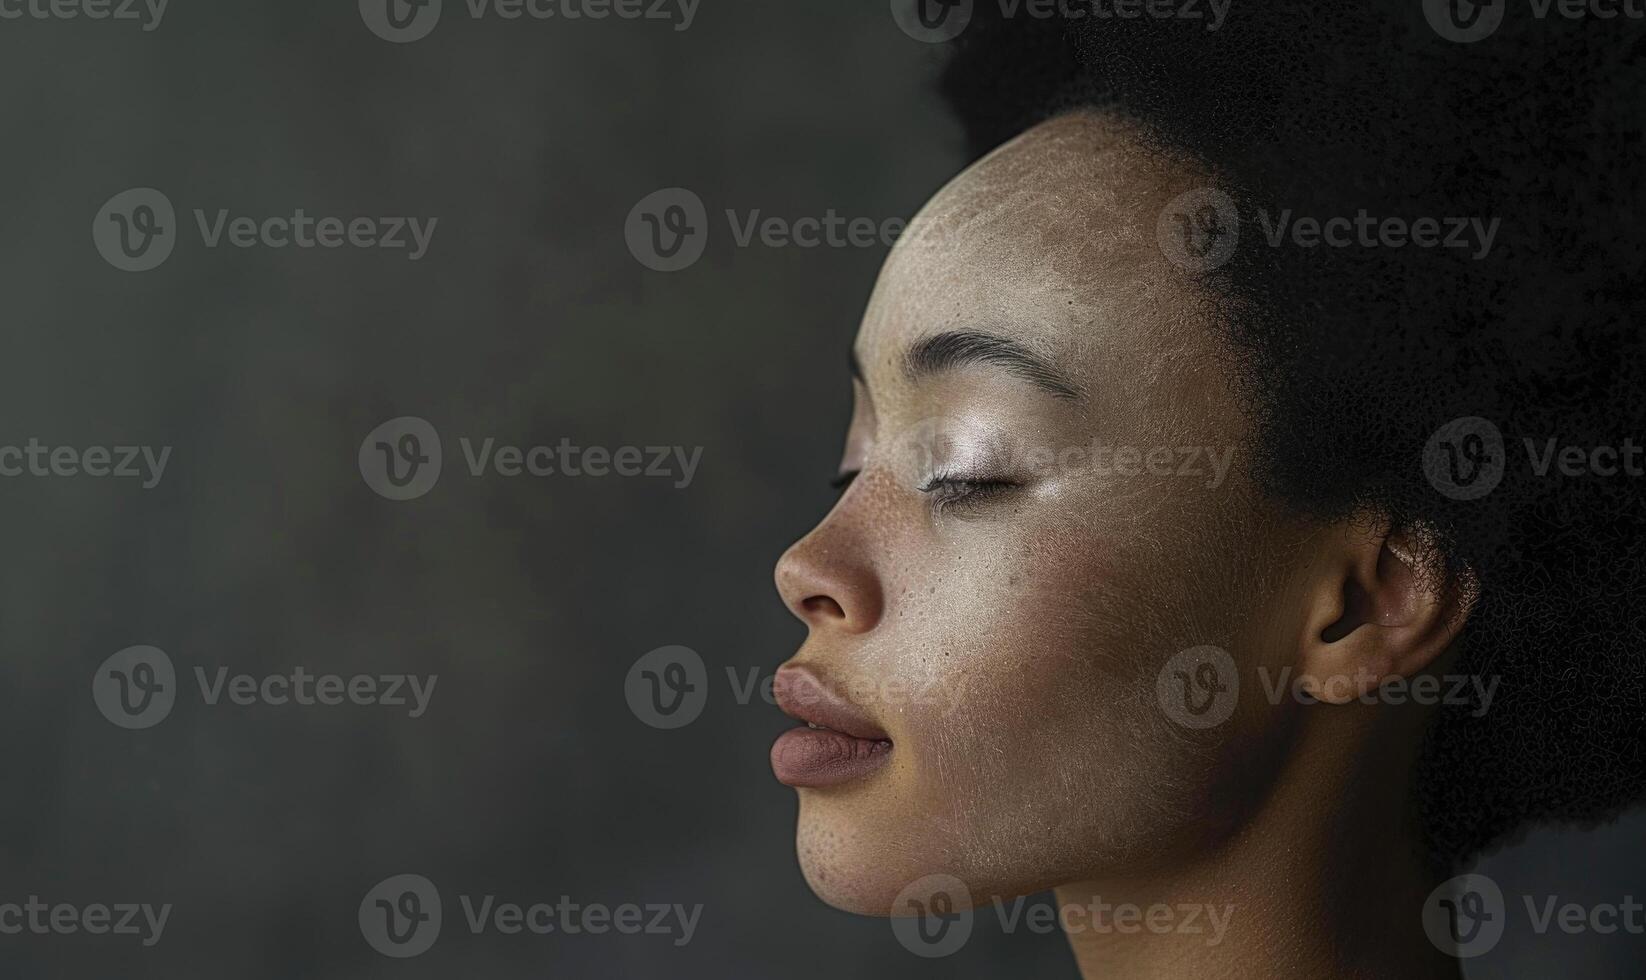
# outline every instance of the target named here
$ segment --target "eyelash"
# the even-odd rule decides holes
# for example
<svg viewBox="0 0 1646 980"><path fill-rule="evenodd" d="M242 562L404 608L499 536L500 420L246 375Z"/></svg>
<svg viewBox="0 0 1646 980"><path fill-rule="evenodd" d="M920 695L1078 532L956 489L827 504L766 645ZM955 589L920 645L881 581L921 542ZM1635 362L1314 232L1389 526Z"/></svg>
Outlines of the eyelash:
<svg viewBox="0 0 1646 980"><path fill-rule="evenodd" d="M919 488L920 492L931 496L934 511L940 515L953 510L976 508L1019 488L1020 484L1008 480L998 479L970 478L938 475L930 478Z"/></svg>
<svg viewBox="0 0 1646 980"><path fill-rule="evenodd" d="M1020 484L1008 480L954 477L938 475L930 478L917 490L931 497L934 510L940 515L957 508L976 507L1018 488ZM842 491L854 481L861 471L853 470L838 474L828 482L832 488Z"/></svg>

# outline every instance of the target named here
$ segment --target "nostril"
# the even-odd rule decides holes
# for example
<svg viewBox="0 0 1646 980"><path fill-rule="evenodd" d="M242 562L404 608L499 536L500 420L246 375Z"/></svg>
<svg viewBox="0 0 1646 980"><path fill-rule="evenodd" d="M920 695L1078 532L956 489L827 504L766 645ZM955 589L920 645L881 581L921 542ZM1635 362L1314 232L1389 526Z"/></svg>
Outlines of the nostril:
<svg viewBox="0 0 1646 980"><path fill-rule="evenodd" d="M810 617L844 619L846 614L838 602L827 595L815 595L802 600L801 605L803 613Z"/></svg>
<svg viewBox="0 0 1646 980"><path fill-rule="evenodd" d="M815 532L789 548L779 561L774 576L778 591L788 609L811 628L858 633L871 631L879 620L881 609L880 582L871 556L856 542L832 542Z"/></svg>

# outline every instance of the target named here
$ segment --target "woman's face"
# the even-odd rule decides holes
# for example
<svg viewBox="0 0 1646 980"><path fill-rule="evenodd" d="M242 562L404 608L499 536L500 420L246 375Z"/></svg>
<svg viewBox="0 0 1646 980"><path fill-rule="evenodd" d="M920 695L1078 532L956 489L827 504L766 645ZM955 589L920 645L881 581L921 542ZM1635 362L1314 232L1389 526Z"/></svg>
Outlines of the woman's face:
<svg viewBox="0 0 1646 980"><path fill-rule="evenodd" d="M1249 426L1201 283L1165 257L1156 230L1172 198L1211 183L1191 166L1148 148L1125 122L1086 112L1044 123L962 173L931 200L886 261L855 342L855 406L840 469L856 474L824 521L785 553L775 573L784 600L810 627L805 644L777 675L784 710L838 731L791 731L773 747L774 770L800 792L798 854L811 887L831 905L884 914L902 889L929 873L956 875L978 901L1095 877L1140 873L1189 856L1233 826L1270 771L1279 707L1243 696L1232 719L1205 729L1177 723L1156 683L1176 653L1210 645L1229 651L1242 666L1286 662L1302 624L1293 601L1303 530L1253 490Z"/></svg>

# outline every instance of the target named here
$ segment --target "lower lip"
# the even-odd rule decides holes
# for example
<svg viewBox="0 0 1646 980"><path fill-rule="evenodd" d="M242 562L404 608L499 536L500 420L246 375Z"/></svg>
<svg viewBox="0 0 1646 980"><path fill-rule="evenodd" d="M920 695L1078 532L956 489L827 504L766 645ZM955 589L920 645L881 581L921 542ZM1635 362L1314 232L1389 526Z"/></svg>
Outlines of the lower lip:
<svg viewBox="0 0 1646 980"><path fill-rule="evenodd" d="M771 747L770 760L775 775L779 782L792 787L824 787L838 785L870 774L885 764L893 746L886 740L859 738L831 730L801 727L784 732Z"/></svg>

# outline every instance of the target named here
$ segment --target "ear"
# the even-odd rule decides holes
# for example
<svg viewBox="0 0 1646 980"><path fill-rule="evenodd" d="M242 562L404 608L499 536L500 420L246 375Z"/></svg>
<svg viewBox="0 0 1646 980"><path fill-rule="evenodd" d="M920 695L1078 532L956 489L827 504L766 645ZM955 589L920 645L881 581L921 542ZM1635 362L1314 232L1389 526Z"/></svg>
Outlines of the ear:
<svg viewBox="0 0 1646 980"><path fill-rule="evenodd" d="M1360 518L1333 525L1326 533L1323 560L1315 566L1306 592L1308 605L1299 649L1298 678L1304 691L1319 700L1340 705L1360 697L1395 677L1410 677L1428 668L1447 650L1464 625L1478 593L1478 582L1470 575L1447 575L1439 569L1431 539L1420 529L1391 532L1387 521Z"/></svg>

